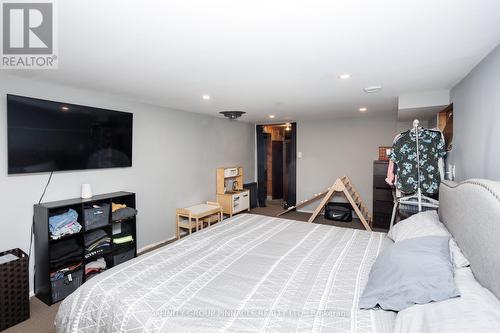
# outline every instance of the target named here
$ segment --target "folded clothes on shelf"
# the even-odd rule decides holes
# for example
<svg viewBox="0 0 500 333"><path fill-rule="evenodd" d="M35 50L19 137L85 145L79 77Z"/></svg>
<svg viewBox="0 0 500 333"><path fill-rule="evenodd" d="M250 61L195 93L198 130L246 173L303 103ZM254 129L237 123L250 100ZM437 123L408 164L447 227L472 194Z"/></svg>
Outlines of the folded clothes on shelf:
<svg viewBox="0 0 500 333"><path fill-rule="evenodd" d="M69 209L68 211L62 214L57 215L49 217L49 229L52 239L58 239L66 235L77 233L81 230L82 226L77 222L78 218L78 214L74 209Z"/></svg>
<svg viewBox="0 0 500 333"><path fill-rule="evenodd" d="M107 267L105 259L101 257L101 258L98 259L94 261L90 262L85 265L85 275L87 280L96 275L106 270Z"/></svg>
<svg viewBox="0 0 500 333"><path fill-rule="evenodd" d="M111 244L111 239L107 233L103 229L99 229L85 234L84 236L85 258L89 258L96 255L101 253L110 248Z"/></svg>
<svg viewBox="0 0 500 333"><path fill-rule="evenodd" d="M87 270L88 269L103 269L107 268L105 259L101 257L101 258L95 260L86 264L85 266L86 272Z"/></svg>
<svg viewBox="0 0 500 333"><path fill-rule="evenodd" d="M130 235L126 236L112 239L114 244L119 244L119 245L127 243L133 242L134 240L132 235Z"/></svg>
<svg viewBox="0 0 500 333"><path fill-rule="evenodd" d="M73 272L74 271L82 266L82 262L78 262L78 263L73 264L63 268L61 268L56 271L51 272L50 275L50 280L52 281L56 281L60 279L64 278L65 274L69 272Z"/></svg>
<svg viewBox="0 0 500 333"><path fill-rule="evenodd" d="M108 248L110 246L111 238L109 237L105 237L94 243L90 246L84 249L88 252L94 251L98 249L104 248Z"/></svg>
<svg viewBox="0 0 500 333"><path fill-rule="evenodd" d="M85 248L88 248L99 242L102 238L103 239L110 236L105 231L101 229L99 229L94 231L86 233L84 236L84 244Z"/></svg>
<svg viewBox="0 0 500 333"><path fill-rule="evenodd" d="M133 208L122 205L114 204L113 202L113 204L116 209L114 211L112 207L112 220L114 221L118 221L126 219L131 218L137 215L137 210ZM125 206L126 207L121 207L121 206Z"/></svg>
<svg viewBox="0 0 500 333"><path fill-rule="evenodd" d="M122 204L112 203L112 211L113 213L118 210L121 209L128 207L124 204Z"/></svg>
<svg viewBox="0 0 500 333"><path fill-rule="evenodd" d="M83 250L76 239L70 238L71 239L62 240L55 243L51 245L51 248L49 262L51 268L56 268L64 266L66 264L80 260L82 255Z"/></svg>
<svg viewBox="0 0 500 333"><path fill-rule="evenodd" d="M77 233L82 229L82 227L78 222L74 221L57 229L56 230L55 232L51 234L51 238L54 239L58 239L63 237L64 236Z"/></svg>

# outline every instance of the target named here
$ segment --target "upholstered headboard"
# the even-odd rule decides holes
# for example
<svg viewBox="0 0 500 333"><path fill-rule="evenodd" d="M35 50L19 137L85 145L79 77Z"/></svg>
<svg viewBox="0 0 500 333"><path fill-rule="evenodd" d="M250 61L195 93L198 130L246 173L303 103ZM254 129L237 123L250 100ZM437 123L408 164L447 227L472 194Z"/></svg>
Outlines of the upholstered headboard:
<svg viewBox="0 0 500 333"><path fill-rule="evenodd" d="M439 211L440 219L446 226L471 264L471 268L477 280L492 292L500 299L500 182L477 179L473 179L459 183L444 181L440 186L440 204Z"/></svg>

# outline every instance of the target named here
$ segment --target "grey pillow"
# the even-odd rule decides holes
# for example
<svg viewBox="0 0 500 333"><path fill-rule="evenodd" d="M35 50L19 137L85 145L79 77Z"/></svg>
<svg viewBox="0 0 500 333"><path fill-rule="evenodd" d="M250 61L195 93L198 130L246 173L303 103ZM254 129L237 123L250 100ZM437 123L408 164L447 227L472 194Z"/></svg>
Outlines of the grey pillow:
<svg viewBox="0 0 500 333"><path fill-rule="evenodd" d="M361 309L369 309L377 307L387 310L399 311L416 304L424 304L434 301L441 301L454 297L461 296L454 280L453 266L451 260L449 246L449 237L437 236L427 236L404 240L391 245L378 257L371 270L367 284L360 299L359 305Z"/></svg>

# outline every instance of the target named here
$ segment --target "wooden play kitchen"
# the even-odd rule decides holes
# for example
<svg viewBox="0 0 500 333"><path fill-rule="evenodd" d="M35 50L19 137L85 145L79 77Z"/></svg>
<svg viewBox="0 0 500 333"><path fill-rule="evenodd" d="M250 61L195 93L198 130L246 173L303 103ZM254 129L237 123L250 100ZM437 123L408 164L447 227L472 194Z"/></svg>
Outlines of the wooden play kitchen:
<svg viewBox="0 0 500 333"><path fill-rule="evenodd" d="M217 202L222 206L223 212L231 217L235 214L244 211L250 211L250 201L249 190L243 189L243 182L244 180L243 167L222 167L216 169L216 190Z"/></svg>

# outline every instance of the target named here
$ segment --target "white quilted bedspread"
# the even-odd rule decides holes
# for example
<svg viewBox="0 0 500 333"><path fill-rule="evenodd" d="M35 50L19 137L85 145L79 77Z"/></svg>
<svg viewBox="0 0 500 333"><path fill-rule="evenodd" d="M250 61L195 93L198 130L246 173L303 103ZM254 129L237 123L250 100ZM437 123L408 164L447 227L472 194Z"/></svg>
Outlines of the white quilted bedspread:
<svg viewBox="0 0 500 333"><path fill-rule="evenodd" d="M367 280L370 269L377 255L389 242L384 234L294 221L256 215L244 214L225 221L107 271L88 281L62 303L56 318L57 332L214 332L224 331L247 332L263 331L268 332L393 332L395 314L384 311L358 310L358 300Z"/></svg>

